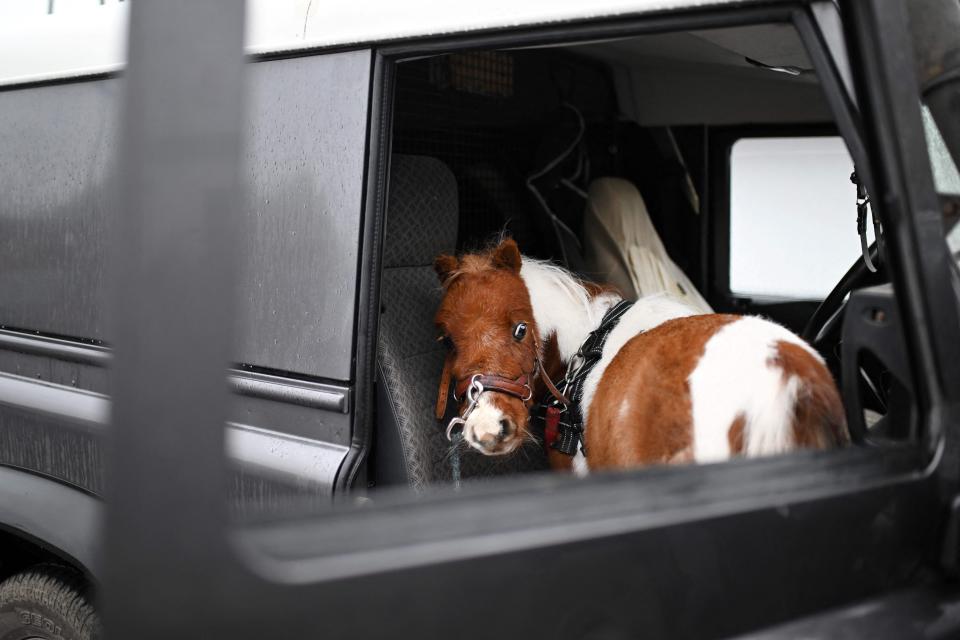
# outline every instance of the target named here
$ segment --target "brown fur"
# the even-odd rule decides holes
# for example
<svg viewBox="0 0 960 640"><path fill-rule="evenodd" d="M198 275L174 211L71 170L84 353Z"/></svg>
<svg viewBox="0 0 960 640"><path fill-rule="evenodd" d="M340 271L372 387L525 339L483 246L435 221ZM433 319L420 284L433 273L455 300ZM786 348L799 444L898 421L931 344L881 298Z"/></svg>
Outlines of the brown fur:
<svg viewBox="0 0 960 640"><path fill-rule="evenodd" d="M793 435L795 444L799 447L821 449L847 444L849 439L842 402L831 374L825 366L799 345L781 341L777 343L777 355L771 359L770 365L781 368L785 382L795 376L802 380L794 407Z"/></svg>
<svg viewBox="0 0 960 640"><path fill-rule="evenodd" d="M587 456L591 470L687 460L692 459L692 411L687 379L702 355L706 342L723 326L738 318L733 315L712 314L671 320L629 340L610 363L592 400L586 433Z"/></svg>
<svg viewBox="0 0 960 640"><path fill-rule="evenodd" d="M742 453L743 449L743 433L745 428L746 422L744 415L740 414L735 418L728 431L728 438L731 455L738 455Z"/></svg>

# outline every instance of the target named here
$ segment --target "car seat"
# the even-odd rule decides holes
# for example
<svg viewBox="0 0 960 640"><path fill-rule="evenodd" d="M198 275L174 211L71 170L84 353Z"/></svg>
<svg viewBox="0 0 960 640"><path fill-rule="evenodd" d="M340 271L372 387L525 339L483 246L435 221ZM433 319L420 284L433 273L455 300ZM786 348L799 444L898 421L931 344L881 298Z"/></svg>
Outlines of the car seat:
<svg viewBox="0 0 960 640"><path fill-rule="evenodd" d="M598 281L616 286L624 296L632 299L662 293L681 299L704 313L712 313L712 309L687 276L670 258L652 222L645 203L638 189L629 181L621 178L605 177L593 181L589 189L583 228L585 270L588 276Z"/></svg>
<svg viewBox="0 0 960 640"><path fill-rule="evenodd" d="M392 157L384 243L377 373L377 421L372 465L377 485L406 484L419 489L434 483L451 481L450 444L433 415L445 352L443 345L438 343L433 318L441 298L441 290L432 265L437 254L455 252L458 227L457 183L449 168L436 158L396 154ZM461 455L461 473L464 480L529 470L546 468L546 457L541 446L531 446L505 457L487 457L471 450Z"/></svg>

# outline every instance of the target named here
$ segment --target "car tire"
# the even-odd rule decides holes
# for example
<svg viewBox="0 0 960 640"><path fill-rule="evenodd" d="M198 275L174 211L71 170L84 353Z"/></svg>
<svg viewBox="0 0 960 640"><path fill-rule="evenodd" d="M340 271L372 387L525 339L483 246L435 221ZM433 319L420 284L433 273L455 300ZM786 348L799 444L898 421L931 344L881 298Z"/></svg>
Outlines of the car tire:
<svg viewBox="0 0 960 640"><path fill-rule="evenodd" d="M97 640L102 636L99 618L88 597L88 584L80 573L68 567L55 564L41 564L12 576L0 583L0 640Z"/></svg>

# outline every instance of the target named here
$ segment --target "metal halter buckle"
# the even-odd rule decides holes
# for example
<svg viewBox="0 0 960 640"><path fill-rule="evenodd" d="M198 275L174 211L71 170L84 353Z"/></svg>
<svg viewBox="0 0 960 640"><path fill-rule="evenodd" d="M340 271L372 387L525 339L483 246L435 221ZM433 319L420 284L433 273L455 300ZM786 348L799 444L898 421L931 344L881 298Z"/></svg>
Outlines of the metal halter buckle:
<svg viewBox="0 0 960 640"><path fill-rule="evenodd" d="M478 373L473 375L469 386L466 393L468 401L472 404L468 408L464 416L465 419L476 403L479 396L484 390L483 384L478 380L482 375Z"/></svg>
<svg viewBox="0 0 960 640"><path fill-rule="evenodd" d="M448 424L446 431L446 436L449 441L453 442L453 431L455 427L459 425L460 427L458 434L462 432L462 430L465 425L465 420L464 420L458 416L452 418Z"/></svg>
<svg viewBox="0 0 960 640"><path fill-rule="evenodd" d="M528 382L528 384L523 385L527 390L527 394L523 399L522 397L522 402L526 403L530 401L531 400L533 396L533 392L531 387Z"/></svg>
<svg viewBox="0 0 960 640"><path fill-rule="evenodd" d="M479 380L480 374L475 374L471 379L470 385L465 393L469 404L462 415L452 418L446 428L446 436L448 440L452 442L454 435L453 431L455 427L459 426L461 432L467 420L477 404L480 396L485 389Z"/></svg>

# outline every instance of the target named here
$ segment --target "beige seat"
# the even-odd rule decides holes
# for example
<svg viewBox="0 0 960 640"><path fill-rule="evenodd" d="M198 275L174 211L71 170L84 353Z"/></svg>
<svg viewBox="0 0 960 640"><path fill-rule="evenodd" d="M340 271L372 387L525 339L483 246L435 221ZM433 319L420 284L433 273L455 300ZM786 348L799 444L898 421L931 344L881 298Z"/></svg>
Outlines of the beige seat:
<svg viewBox="0 0 960 640"><path fill-rule="evenodd" d="M627 297L632 299L662 293L681 299L706 313L713 313L711 308L686 275L670 258L651 220L642 196L632 182L619 178L606 177L593 181L590 186L583 227L586 273L598 281L615 285Z"/></svg>

